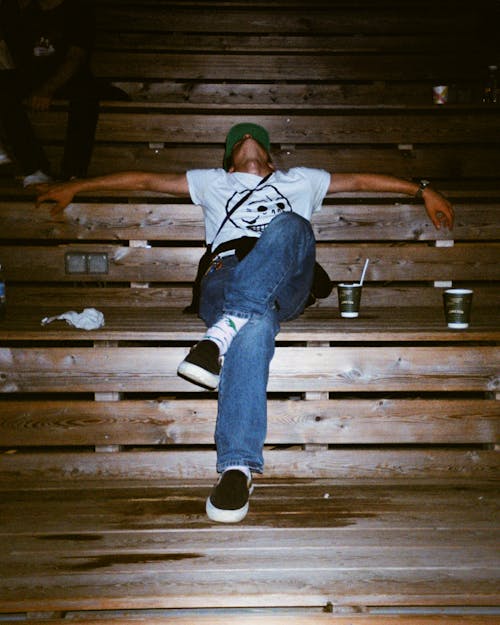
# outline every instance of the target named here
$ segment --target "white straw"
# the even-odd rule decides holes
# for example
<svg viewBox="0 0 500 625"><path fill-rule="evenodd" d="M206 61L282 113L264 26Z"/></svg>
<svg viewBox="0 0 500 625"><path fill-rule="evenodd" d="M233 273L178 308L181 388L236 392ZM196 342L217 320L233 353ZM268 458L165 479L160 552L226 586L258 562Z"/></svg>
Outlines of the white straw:
<svg viewBox="0 0 500 625"><path fill-rule="evenodd" d="M369 263L369 259L366 259L362 273L360 283L361 287L363 284L363 283L366 271Z"/></svg>

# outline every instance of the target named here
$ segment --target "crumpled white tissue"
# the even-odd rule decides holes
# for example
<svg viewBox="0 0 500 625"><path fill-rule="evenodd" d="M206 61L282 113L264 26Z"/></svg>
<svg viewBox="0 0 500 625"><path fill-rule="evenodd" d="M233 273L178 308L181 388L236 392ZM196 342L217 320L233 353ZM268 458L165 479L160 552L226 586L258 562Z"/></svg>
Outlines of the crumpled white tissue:
<svg viewBox="0 0 500 625"><path fill-rule="evenodd" d="M86 308L80 313L73 311L68 311L56 316L46 317L41 320L41 325L46 325L56 320L65 320L68 324L80 329L89 330L97 329L105 325L104 317L103 313L94 308Z"/></svg>

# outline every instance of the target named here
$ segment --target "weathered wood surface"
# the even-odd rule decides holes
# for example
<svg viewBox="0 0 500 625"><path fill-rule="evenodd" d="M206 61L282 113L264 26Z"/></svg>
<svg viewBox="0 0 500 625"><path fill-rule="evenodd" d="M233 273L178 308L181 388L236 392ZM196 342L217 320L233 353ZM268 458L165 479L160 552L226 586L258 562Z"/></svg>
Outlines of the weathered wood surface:
<svg viewBox="0 0 500 625"><path fill-rule="evenodd" d="M499 473L499 459L497 451L474 448L450 449L436 447L381 449L376 447L366 448L353 446L348 449L337 449L306 451L301 448L264 450L265 473L268 478L304 479L308 478L389 480L403 478L455 480L459 477L480 480L497 480ZM0 457L0 482L4 488L17 488L48 485L62 479L69 479L75 483L86 480L155 480L202 479L215 473L216 451L191 449L180 451L171 450L141 451L129 450L123 453L109 452L73 452L68 449L59 453L35 452L6 454Z"/></svg>
<svg viewBox="0 0 500 625"><path fill-rule="evenodd" d="M195 278L198 262L204 251L202 247L163 247L141 248L90 242L86 243L39 247L31 245L3 246L3 254L9 259L5 271L7 280L37 282L93 282L97 281L120 282L192 282ZM351 281L359 279L366 258L371 259L366 276L366 281L441 281L446 280L485 281L498 279L498 259L500 255L500 243L477 246L472 243L459 243L451 247L431 247L427 245L409 244L403 246L363 243L347 246L334 243L328 244L317 245L317 257L333 281ZM100 252L108 255L108 274L65 274L65 255L69 252Z"/></svg>
<svg viewBox="0 0 500 625"><path fill-rule="evenodd" d="M265 124L271 132L274 162L283 169L299 164L334 171L369 171L442 181L456 207L457 223L453 233L433 231L421 205L395 195L343 194L328 199L314 222L320 258L334 281L358 279L366 255L371 261L359 320L340 320L335 295L281 331L271 377L265 479L258 479L248 518L237 529L212 525L203 512L216 460L212 439L217 400L176 377L177 364L202 331L201 321L167 308L187 304L204 233L198 208L154 193L88 195L69 208L61 222L49 221L47 209L34 210L32 192L8 188L0 205L2 260L7 256L8 316L0 325L0 488L0 612L28 612L27 623L43 611L61 625L58 612L90 610L149 610L148 624L154 608L293 608L365 610L367 606L479 607L499 605L497 500L499 415L498 396L498 189L500 117L497 109L479 103L494 23L483 6L462 2L438 6L429 0L387 1L376 7L367 0L335 3L325 0L299 1L152 0L146 3L99 0L95 70L123 87L137 102L103 102L91 174L127 169L176 170L220 165L224 136L232 123L247 120ZM282 622L404 625L492 625L489 616L402 616L314 614L314 621L303 613ZM473 318L469 331L450 331L444 324L440 291L431 282L449 280L475 288ZM60 159L67 106L57 102L51 111L31 116L54 164ZM64 252L108 250L112 270L105 276L64 276ZM87 334L58 321L42 329L40 317L86 306L105 310L106 327ZM458 84L447 107L431 106L431 87L441 74ZM196 616L200 622L274 623L267 614ZM90 453L90 449L122 445L123 453ZM175 614L167 622L193 623L193 617ZM455 247L432 247L434 240L454 239ZM133 247L137 240L154 243L150 250ZM150 282L153 288L129 288L130 283Z"/></svg>
<svg viewBox="0 0 500 625"><path fill-rule="evenodd" d="M188 616L177 615L170 615L166 617L152 616L141 616L136 613L130 617L124 614L117 618L96 618L92 616L88 620L79 614L78 621L80 625L119 625L130 623L140 625L192 625L194 620L200 625L228 625L237 619L238 625L388 625L498 625L498 616L490 615L430 615L406 616L394 614L389 614L382 616L374 614L361 616L357 615L345 615L323 614L319 611L313 615L301 611L300 616L295 615L287 609L285 615L281 616L275 612L270 614L248 614L241 611L224 616L217 615L207 616L196 611ZM54 618L37 620L30 618L23 620L23 625L65 625L67 618L59 619Z"/></svg>
<svg viewBox="0 0 500 625"><path fill-rule="evenodd" d="M198 107L194 106L191 112L177 113L175 104L169 108L166 104L162 112L144 110L136 113L121 109L114 112L102 111L99 117L96 141L146 142L205 143L217 143L222 147L229 128L234 124L244 121L260 124L267 128L274 143L289 144L367 144L448 143L461 145L471 143L497 144L500 133L500 114L495 108L485 107L449 108L437 111L429 106L421 109L382 110L378 107L359 111L350 109L323 109L315 113L280 110L274 112L240 110L239 114L235 113L233 105L228 106L227 112L219 112L219 106L213 111L200 112ZM60 140L64 138L66 112L51 110L30 115L38 135L44 140Z"/></svg>
<svg viewBox="0 0 500 625"><path fill-rule="evenodd" d="M500 355L497 348L488 346L366 347L362 348L339 346L334 349L327 347L278 347L272 360L268 388L269 392L284 392L327 391L331 392L408 391L496 391L499 385ZM0 393L69 392L190 392L197 388L176 374L177 367L187 353L188 348L170 347L103 347L96 349L81 347L31 347L0 348Z"/></svg>
<svg viewBox="0 0 500 625"><path fill-rule="evenodd" d="M332 297L332 307L310 308L299 318L282 324L277 340L303 343L307 341L322 341L340 343L365 341L375 343L398 341L402 343L433 341L438 345L447 342L471 343L481 341L498 341L500 337L500 313L496 307L483 305L488 303L487 292L482 295L475 293L474 307L469 328L462 330L451 329L446 326L442 302L442 289L427 288L435 292L435 305L427 307L409 306L395 309L390 305L395 291L387 291L384 307L363 307L358 318L354 320L341 318L338 311L336 293ZM56 343L71 340L75 342L102 341L197 341L205 329L205 325L194 315L183 314L180 308L171 308L172 304L141 307L141 299L127 301L127 293L122 293L121 306L102 305L98 298L86 304L95 304L104 313L105 327L90 331L74 328L61 319L43 326L41 320L64 312L61 300L56 306L57 290L47 301L36 306L28 300L21 307L9 306L6 316L0 325L0 340L11 340L52 341ZM82 310L84 300L74 300L77 310ZM117 292L113 289L110 298Z"/></svg>
<svg viewBox="0 0 500 625"><path fill-rule="evenodd" d="M98 71L100 61L105 59L101 56L101 50L112 51L126 49L131 52L183 52L244 53L251 49L258 50L262 53L293 54L299 52L339 54L346 53L372 55L397 53L404 54L411 52L422 63L438 47L445 57L441 62L451 62L447 56L453 54L457 48L476 43L477 35L464 29L459 33L448 30L441 32L397 33L387 36L377 33L321 33L297 33L286 35L279 32L271 33L229 33L176 32L171 30L167 33L159 31L132 32L133 27L126 32L112 32L110 23L105 32L99 32L94 58L94 68ZM334 6L329 6L329 14L334 10ZM373 17L378 18L378 8Z"/></svg>
<svg viewBox="0 0 500 625"><path fill-rule="evenodd" d="M207 482L173 486L146 481L126 490L104 480L96 487L73 489L67 482L51 489L6 490L1 495L0 539L3 543L0 611L41 611L210 607L321 607L331 603L337 606L477 606L498 604L498 556L494 515L499 494L492 486L469 482L448 486L438 483L422 485L407 481L386 486L312 481L275 484L260 479L252 498L250 515L236 528L212 525L203 514L204 500L211 486Z"/></svg>
<svg viewBox="0 0 500 625"><path fill-rule="evenodd" d="M310 81L375 81L380 80L405 81L410 75L418 81L432 81L439 71L445 71L450 79L471 81L477 76L477 67L473 67L476 59L463 50L461 54L446 51L439 55L424 52L406 56L403 63L400 52L382 52L377 54L361 51L355 54L323 51L319 54L302 50L298 55L294 51L260 52L257 48L249 64L247 53L229 53L208 50L199 52L167 51L97 51L94 56L93 65L97 74L102 77L126 79L172 79L206 81L214 80L277 81L293 75L295 80Z"/></svg>
<svg viewBox="0 0 500 625"><path fill-rule="evenodd" d="M214 2L188 6L177 3L156 2L146 8L137 4L133 6L99 1L98 24L103 28L127 32L150 30L168 33L172 32L259 33L321 34L328 33L346 34L357 33L376 35L400 35L404 33L422 34L474 32L474 27L484 20L484 13L469 5L460 4L453 13L428 2L423 5L434 10L423 13L422 4L409 3L410 6L388 5L374 7L373 3L351 4L342 3L335 5L325 2L315 2L306 8L301 3L251 3L229 6ZM394 6L400 7L399 13L393 10Z"/></svg>
<svg viewBox="0 0 500 625"><path fill-rule="evenodd" d="M350 82L344 81L337 83L332 81L288 83L269 81L265 78L257 83L250 83L242 76L237 85L220 81L203 82L166 80L162 77L158 79L140 79L132 81L116 77L113 83L130 97L132 102L196 104L201 105L243 105L252 106L256 104L267 106L280 105L284 107L296 107L300 102L306 106L314 105L377 106L381 105L402 106L428 105L431 101L431 86L428 80L419 82L413 81L408 76L403 80L392 82L389 75L382 81ZM461 77L461 87L456 96L456 102L464 104L477 103L481 101L481 86L476 75L468 80ZM266 46L274 45L267 37L259 51L264 53ZM237 36L236 38L243 46L246 36ZM397 37L392 38L384 37L383 42L397 41ZM327 37L326 48L330 41L335 42L335 37ZM186 45L190 46L189 34L183 34L187 41ZM356 40L356 35L346 37L347 41ZM297 38L287 36L286 39L297 42ZM194 35L195 42L204 38ZM213 46L213 39L206 44Z"/></svg>
<svg viewBox="0 0 500 625"><path fill-rule="evenodd" d="M116 319L118 315L110 310L117 308L126 309L131 322L135 317L134 309L138 306L153 324L154 316L145 308L157 308L164 322L168 323L171 315L177 318L178 308L187 306L191 300L192 288L181 284L165 286L151 286L147 288L106 286L42 285L8 285L9 309L6 320L0 327L0 336L17 328L18 332L31 331L37 327L37 321L51 311L58 312L92 306L103 310ZM363 306L360 319L365 319L366 307L386 309L390 302L398 301L398 307L391 312L398 325L405 317L408 321L408 308L418 309L418 314L412 318L428 325L440 317L443 288L422 284L377 284L365 283L362 298ZM473 283L463 285L472 287L474 291L474 307L472 331L476 330L476 322L486 327L488 323L486 315L489 308L492 313L491 322L495 324L497 311L500 306L500 293L494 284ZM305 317L320 315L317 309L328 318L338 318L338 300L336 290L328 298L317 301L315 305L304 312ZM191 327L191 322L184 317L181 326ZM13 310L21 323L13 324ZM358 326L352 325L348 330L359 331ZM291 325L287 323L282 329L292 329ZM45 331L51 331L51 326L46 326ZM164 331L167 326L161 326Z"/></svg>
<svg viewBox="0 0 500 625"><path fill-rule="evenodd" d="M396 145L340 145L334 146L282 144L283 148L272 148L273 163L280 169L288 169L295 166L319 167L339 173L348 173L354 171L367 171L384 174L388 172L402 178L432 178L439 186L458 177L474 180L478 187L481 181L497 180L500 163L500 154L496 145L461 145L460 149L434 144L414 145L413 149L408 151L398 149ZM160 149L150 148L148 143L97 144L94 151L89 174L96 175L113 171L134 170L140 169L161 172L168 171L183 172L189 169L220 166L222 153L221 148L192 144L166 144ZM51 144L46 146L52 162L59 162L62 156L61 147ZM169 136L163 135L159 142L169 141Z"/></svg>
<svg viewBox="0 0 500 625"><path fill-rule="evenodd" d="M42 208L36 208L32 202L0 201L0 219L2 223L2 238L13 240L22 239L43 240L126 240L201 241L206 237L201 207L186 202L166 202L161 204L143 203L72 203L59 218L52 218L46 205ZM452 239L457 240L491 240L500 239L500 202L454 202L455 220L453 230L437 231L430 221L421 203L403 202L378 204L362 203L329 203L335 201L335 196L330 196L319 212L313 215L312 223L317 241L389 240L408 241Z"/></svg>
<svg viewBox="0 0 500 625"><path fill-rule="evenodd" d="M494 444L500 441L500 401L484 399L344 399L296 401L269 399L268 406L268 427L266 441L268 445L317 443L342 444ZM122 445L212 445L218 403L213 399L160 398L152 400L123 400L116 402L72 400L25 400L2 401L0 419L0 438L3 446Z"/></svg>

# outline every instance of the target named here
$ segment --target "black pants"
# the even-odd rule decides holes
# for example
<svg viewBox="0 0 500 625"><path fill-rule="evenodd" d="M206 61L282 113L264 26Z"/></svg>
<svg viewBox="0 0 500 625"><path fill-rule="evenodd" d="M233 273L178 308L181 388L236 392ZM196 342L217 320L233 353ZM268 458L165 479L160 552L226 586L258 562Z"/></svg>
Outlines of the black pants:
<svg viewBox="0 0 500 625"><path fill-rule="evenodd" d="M0 71L0 124L4 138L24 175L28 175L38 170L51 173L50 164L41 144L34 131L24 106L23 100L36 86L33 80L15 70ZM70 100L61 172L63 180L74 176L81 177L86 175L92 154L99 109L99 91L96 82L91 76L75 77L57 93L57 97Z"/></svg>

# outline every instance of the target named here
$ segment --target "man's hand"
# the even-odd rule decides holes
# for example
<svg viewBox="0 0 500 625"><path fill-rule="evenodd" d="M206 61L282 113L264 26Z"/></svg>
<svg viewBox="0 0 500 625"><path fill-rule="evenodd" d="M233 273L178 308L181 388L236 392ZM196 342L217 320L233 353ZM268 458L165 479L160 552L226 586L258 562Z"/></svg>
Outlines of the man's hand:
<svg viewBox="0 0 500 625"><path fill-rule="evenodd" d="M54 217L58 216L71 202L77 190L76 188L76 184L72 182L67 183L45 184L36 186L38 196L36 202L36 206L38 207L45 202L51 202L49 210L53 218Z"/></svg>
<svg viewBox="0 0 500 625"><path fill-rule="evenodd" d="M453 228L454 216L453 208L448 200L438 192L431 188L427 187L423 193L423 198L425 203L425 207L428 215L436 229L440 230L443 225L450 230Z"/></svg>

